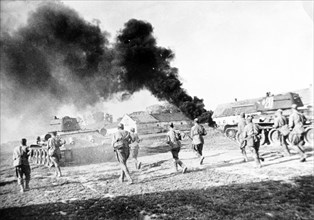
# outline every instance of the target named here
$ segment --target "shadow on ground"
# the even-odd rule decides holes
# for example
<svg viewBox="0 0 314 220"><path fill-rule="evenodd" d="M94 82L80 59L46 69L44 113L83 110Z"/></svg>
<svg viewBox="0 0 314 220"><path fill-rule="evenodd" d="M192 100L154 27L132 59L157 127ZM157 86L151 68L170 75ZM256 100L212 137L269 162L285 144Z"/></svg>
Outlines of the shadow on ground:
<svg viewBox="0 0 314 220"><path fill-rule="evenodd" d="M245 184L238 184L215 187L209 187L205 189L178 190L136 195L94 199L70 201L66 203L59 202L0 209L0 216L4 219L98 219L142 219L138 217L153 215L157 219L314 219L314 195L313 176L304 176L296 178L293 184L283 183L279 181L268 181Z"/></svg>

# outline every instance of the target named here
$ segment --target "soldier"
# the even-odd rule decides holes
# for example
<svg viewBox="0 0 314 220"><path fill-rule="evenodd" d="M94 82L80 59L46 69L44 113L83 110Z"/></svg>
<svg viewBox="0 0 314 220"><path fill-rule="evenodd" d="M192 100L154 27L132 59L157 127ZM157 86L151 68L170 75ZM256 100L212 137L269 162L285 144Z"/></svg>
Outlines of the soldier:
<svg viewBox="0 0 314 220"><path fill-rule="evenodd" d="M246 126L245 113L241 112L243 113L240 113L240 117L239 119L238 126L237 124L238 130L237 135L240 147L241 152L244 158L244 162L247 162L248 160L246 152L245 147L246 146L243 139L243 135L244 127Z"/></svg>
<svg viewBox="0 0 314 220"><path fill-rule="evenodd" d="M302 140L302 136L304 132L304 126L305 120L304 116L300 113L299 113L297 109L297 105L293 104L292 107L292 112L290 116L289 117L289 127L291 131L291 143L297 150L300 155L300 162L304 162L306 161L306 157L303 148L302 150L302 145L303 141Z"/></svg>
<svg viewBox="0 0 314 220"><path fill-rule="evenodd" d="M182 173L185 173L187 170L187 168L179 158L179 153L181 148L181 144L180 139L181 139L181 135L179 131L175 131L173 123L171 123L169 127L169 130L167 134L167 141L166 141L169 145L171 149L172 156L174 161L173 161L175 169L175 171L178 171L178 164L182 169Z"/></svg>
<svg viewBox="0 0 314 220"><path fill-rule="evenodd" d="M130 136L130 145L129 143L131 154L131 158L133 158L135 162L135 165L136 169L140 169L141 167L141 162L138 162L137 158L138 154L139 146L139 142L141 141L137 133L136 133L134 128L131 128L130 131L131 131Z"/></svg>
<svg viewBox="0 0 314 220"><path fill-rule="evenodd" d="M55 176L58 177L62 177L60 165L61 153L60 147L65 144L65 141L61 139L61 137L57 135L57 131L53 131L55 132L52 132L52 137L49 137L47 147L48 145L48 153L49 157L55 168Z"/></svg>
<svg viewBox="0 0 314 220"><path fill-rule="evenodd" d="M130 139L131 138L129 132L124 130L124 126L121 122L118 126L118 131L113 135L112 142L112 147L113 147L116 154L117 159L120 165L121 171L120 182L124 182L124 177L126 176L129 180L129 184L133 184L133 181L129 173L126 163L130 153L129 145Z"/></svg>
<svg viewBox="0 0 314 220"><path fill-rule="evenodd" d="M17 179L18 184L20 187L20 192L22 193L25 191L29 190L29 184L30 180L31 170L28 159L30 155L31 151L29 147L27 145L27 141L24 137L21 141L21 145L14 148L13 153L13 165L15 168ZM23 176L25 176L25 186L24 188L24 183Z"/></svg>
<svg viewBox="0 0 314 220"><path fill-rule="evenodd" d="M260 138L260 132L261 130L259 126L252 122L252 118L253 117L249 116L247 118L247 124L244 128L243 133L243 137L246 141L246 146L249 147L253 155L256 165L257 168L261 168L261 165L260 160L264 161L263 160L263 159L259 157Z"/></svg>
<svg viewBox="0 0 314 220"><path fill-rule="evenodd" d="M194 125L191 129L192 146L194 151L195 151L196 155L200 158L200 165L204 164L203 163L204 157L202 154L203 147L204 143L204 139L203 136L205 136L207 134L206 131L202 125L200 125L198 119L194 119Z"/></svg>
<svg viewBox="0 0 314 220"><path fill-rule="evenodd" d="M273 128L279 129L278 130L279 134L280 144L283 148L284 147L285 154L289 156L291 155L289 150L287 146L287 139L290 132L289 129L288 125L288 121L286 117L282 115L282 110L280 109L278 109L275 114L275 116Z"/></svg>

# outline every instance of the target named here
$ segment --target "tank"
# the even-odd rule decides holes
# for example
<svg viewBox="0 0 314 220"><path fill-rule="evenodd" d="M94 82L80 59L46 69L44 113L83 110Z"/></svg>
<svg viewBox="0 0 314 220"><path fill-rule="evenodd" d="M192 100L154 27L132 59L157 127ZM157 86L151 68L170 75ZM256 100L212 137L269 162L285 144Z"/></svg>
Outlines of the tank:
<svg viewBox="0 0 314 220"><path fill-rule="evenodd" d="M49 166L51 166L51 163L49 159L47 145L48 139L50 138L53 131L57 131L57 133L61 138L61 139L65 140L65 144L61 148L61 165L82 164L95 163L100 162L104 162L104 155L106 152L104 145L110 143L110 137L106 136L107 130L103 127L96 129L82 129L79 124L76 118L67 117L59 118L55 117L51 120L50 125L50 130L45 135L37 137L36 143L30 145L32 151L31 158L34 163Z"/></svg>
<svg viewBox="0 0 314 220"><path fill-rule="evenodd" d="M283 115L288 117L291 112L291 105L296 104L299 111L304 114L307 119L305 126L305 131L304 138L306 143L313 146L313 115L312 106L305 106L302 101L301 97L296 93L289 92L284 94L272 95L267 94L266 97L246 100L238 101L231 103L223 104L218 106L213 115L213 118L220 130L222 130L227 137L232 139L238 141L237 125L240 113L243 112L247 115L253 116L253 122L259 124L262 129L262 135L261 144L279 144L278 130L273 128L275 112L279 109L283 109Z"/></svg>

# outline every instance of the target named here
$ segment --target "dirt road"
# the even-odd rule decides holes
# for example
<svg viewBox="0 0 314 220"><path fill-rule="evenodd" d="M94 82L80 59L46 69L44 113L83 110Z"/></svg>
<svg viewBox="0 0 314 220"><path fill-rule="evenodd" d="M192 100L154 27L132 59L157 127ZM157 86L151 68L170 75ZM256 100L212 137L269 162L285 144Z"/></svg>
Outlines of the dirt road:
<svg viewBox="0 0 314 220"><path fill-rule="evenodd" d="M111 162L63 168L64 177L58 179L53 177L53 171L45 167L33 166L31 186L32 190L23 194L19 194L12 168L1 168L0 197L0 216L9 219L23 218L28 219L314 219L314 173L313 148L307 147L307 159L306 163L300 163L295 151L291 157L283 157L280 152L281 148L273 146L261 146L261 154L265 160L261 169L254 168L252 157L248 163L243 163L241 155L236 144L217 133L213 132L207 136L204 151L205 159L202 167L187 143L183 148L180 154L181 159L188 167L188 173L173 172L171 154L162 148L161 153L156 152L158 147L154 145L142 147L140 160L143 164L142 170L136 170L132 161L128 162L135 184L131 185L123 184L118 181L119 168L117 162Z"/></svg>

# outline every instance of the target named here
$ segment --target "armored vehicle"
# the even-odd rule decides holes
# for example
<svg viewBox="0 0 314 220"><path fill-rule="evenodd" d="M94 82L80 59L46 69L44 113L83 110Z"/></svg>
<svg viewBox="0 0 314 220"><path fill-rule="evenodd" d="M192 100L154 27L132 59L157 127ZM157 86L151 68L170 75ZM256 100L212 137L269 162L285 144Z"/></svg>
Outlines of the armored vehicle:
<svg viewBox="0 0 314 220"><path fill-rule="evenodd" d="M50 165L47 148L47 141L51 136L51 132L57 131L61 139L65 140L66 144L61 147L62 158L61 161L63 165L74 164L83 164L90 163L103 162L105 157L105 150L104 145L110 143L110 138L106 136L106 129L102 127L98 129L82 129L78 122L76 118L67 117L59 118L55 117L51 120L50 125L50 132L41 137L38 137L36 143L31 145L33 162L39 164Z"/></svg>
<svg viewBox="0 0 314 220"><path fill-rule="evenodd" d="M219 105L215 111L213 115L214 120L218 126L218 128L222 130L226 136L234 140L238 140L237 131L237 125L239 118L240 112L253 116L253 122L258 123L262 128L262 135L261 144L279 144L278 131L273 128L274 120L274 114L278 109L282 109L285 116L289 116L291 112L291 107L294 103L298 106L298 110L306 116L307 120L305 127L305 133L304 135L306 143L312 145L313 143L313 115L312 106L304 106L300 96L296 93L289 92L289 93L274 95L267 94L267 97L246 100L238 101L231 103Z"/></svg>

